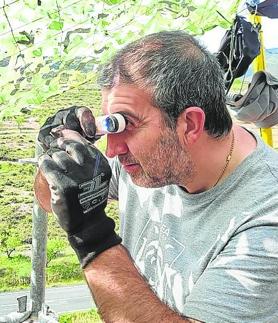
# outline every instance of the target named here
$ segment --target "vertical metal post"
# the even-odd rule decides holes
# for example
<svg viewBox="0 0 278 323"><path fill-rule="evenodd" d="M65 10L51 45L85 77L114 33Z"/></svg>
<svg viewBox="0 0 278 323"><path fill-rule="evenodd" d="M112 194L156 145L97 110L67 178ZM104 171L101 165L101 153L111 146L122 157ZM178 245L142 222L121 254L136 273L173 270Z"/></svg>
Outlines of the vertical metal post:
<svg viewBox="0 0 278 323"><path fill-rule="evenodd" d="M36 199L34 199L32 219L33 223L32 232L32 260L31 283L30 297L31 299L31 312L34 317L38 317L38 313L42 310L42 305L45 301L45 278L46 256L47 234L47 213L41 209ZM41 152L41 148L37 145L36 148L36 156L39 156Z"/></svg>
<svg viewBox="0 0 278 323"><path fill-rule="evenodd" d="M259 38L261 46L260 50L260 54L254 59L253 64L253 69L255 72L265 70L266 68L265 52L264 45L263 33L262 28L259 33ZM260 130L260 134L262 138L268 145L273 146L272 129L273 128L261 128ZM250 18L253 23L262 25L262 18L255 14L250 16L252 17Z"/></svg>
<svg viewBox="0 0 278 323"><path fill-rule="evenodd" d="M42 305L45 301L45 274L46 254L47 232L47 216L46 212L41 209L36 201L34 201L33 210L33 215L32 219L33 223L32 236L32 260L31 283L30 297L31 299L31 311L36 317L42 308Z"/></svg>

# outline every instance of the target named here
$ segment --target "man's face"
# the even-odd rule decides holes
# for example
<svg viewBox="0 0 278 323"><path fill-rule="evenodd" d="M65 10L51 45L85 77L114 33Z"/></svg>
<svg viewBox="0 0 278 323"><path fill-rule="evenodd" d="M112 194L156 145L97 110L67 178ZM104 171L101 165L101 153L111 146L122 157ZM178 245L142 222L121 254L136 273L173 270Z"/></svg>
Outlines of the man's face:
<svg viewBox="0 0 278 323"><path fill-rule="evenodd" d="M117 113L124 115L127 121L127 127L122 133L107 135L107 144L106 155L111 158L118 156L120 162L125 170L131 177L134 183L140 186L149 187L158 187L170 184L175 184L184 186L185 182L189 180L192 174L192 164L189 155L180 142L176 132L165 125L161 111L153 106L150 97L146 92L131 85L119 85L110 90L103 90L102 95L102 109L104 114Z"/></svg>

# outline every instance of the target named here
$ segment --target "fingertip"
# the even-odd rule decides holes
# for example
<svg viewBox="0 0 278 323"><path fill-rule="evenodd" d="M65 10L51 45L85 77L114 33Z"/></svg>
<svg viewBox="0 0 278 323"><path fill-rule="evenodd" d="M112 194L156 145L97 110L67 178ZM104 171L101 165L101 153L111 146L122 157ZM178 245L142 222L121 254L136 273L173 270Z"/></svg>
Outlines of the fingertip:
<svg viewBox="0 0 278 323"><path fill-rule="evenodd" d="M94 138L95 136L96 131L95 118L92 113L92 112L89 108L85 107L82 107L78 109L77 114L78 117L80 122L81 127L86 137L90 138Z"/></svg>

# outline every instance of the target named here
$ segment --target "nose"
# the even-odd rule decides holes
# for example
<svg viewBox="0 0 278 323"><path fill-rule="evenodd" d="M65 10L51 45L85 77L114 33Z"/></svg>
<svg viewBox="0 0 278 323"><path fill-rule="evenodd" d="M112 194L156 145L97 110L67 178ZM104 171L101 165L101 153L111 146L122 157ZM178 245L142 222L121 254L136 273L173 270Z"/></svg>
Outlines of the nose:
<svg viewBox="0 0 278 323"><path fill-rule="evenodd" d="M106 155L108 158L112 158L118 155L126 154L128 151L128 147L121 133L117 134L108 134L107 137Z"/></svg>

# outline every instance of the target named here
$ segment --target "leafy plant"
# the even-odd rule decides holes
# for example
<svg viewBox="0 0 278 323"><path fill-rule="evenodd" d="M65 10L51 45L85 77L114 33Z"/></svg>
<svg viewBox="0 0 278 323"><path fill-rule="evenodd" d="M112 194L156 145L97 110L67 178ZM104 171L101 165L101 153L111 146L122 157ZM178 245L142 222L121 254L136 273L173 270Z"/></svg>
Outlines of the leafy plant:
<svg viewBox="0 0 278 323"><path fill-rule="evenodd" d="M20 115L16 115L14 118L19 129L21 132L21 128L25 121L25 116L21 114Z"/></svg>
<svg viewBox="0 0 278 323"><path fill-rule="evenodd" d="M50 262L54 259L62 255L63 252L67 245L65 241L60 239L51 239L47 241L47 259L46 266L48 267Z"/></svg>
<svg viewBox="0 0 278 323"><path fill-rule="evenodd" d="M1 45L0 66L0 93L0 120L11 116L18 115L23 108L30 106L37 107L49 97L65 91L95 78L95 73L99 67L103 63L118 49L126 43L146 34L167 29L183 29L197 35L202 34L218 25L226 27L230 24L218 14L217 9L231 22L240 1L236 0L225 2L218 0L207 0L201 6L197 0L177 1L173 0L165 1L115 0L73 1L51 0L44 2L41 6L35 1L26 0L24 1L14 1L3 5L0 15L0 41Z"/></svg>
<svg viewBox="0 0 278 323"><path fill-rule="evenodd" d="M10 227L10 225L4 222L0 222L0 251L6 254L8 258L11 258L12 254L22 243L21 238L18 231L13 228Z"/></svg>

